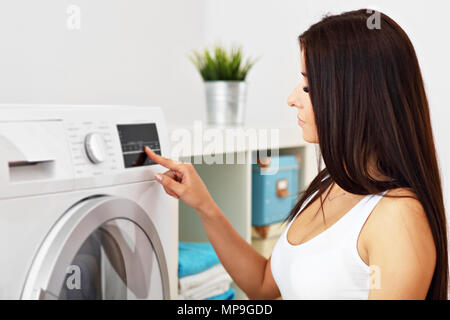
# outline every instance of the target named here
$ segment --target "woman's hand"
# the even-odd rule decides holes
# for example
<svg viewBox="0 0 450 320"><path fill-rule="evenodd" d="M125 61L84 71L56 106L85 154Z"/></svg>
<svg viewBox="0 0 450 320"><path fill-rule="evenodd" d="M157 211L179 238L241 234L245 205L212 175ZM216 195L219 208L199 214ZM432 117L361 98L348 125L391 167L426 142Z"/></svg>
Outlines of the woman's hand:
<svg viewBox="0 0 450 320"><path fill-rule="evenodd" d="M145 151L148 157L153 161L171 170L169 170L162 174L158 174L155 176L157 181L163 186L166 193L178 199L180 199L199 213L202 212L208 212L208 208L215 204L204 183L191 163L184 163L163 157L153 152L150 148L146 146Z"/></svg>

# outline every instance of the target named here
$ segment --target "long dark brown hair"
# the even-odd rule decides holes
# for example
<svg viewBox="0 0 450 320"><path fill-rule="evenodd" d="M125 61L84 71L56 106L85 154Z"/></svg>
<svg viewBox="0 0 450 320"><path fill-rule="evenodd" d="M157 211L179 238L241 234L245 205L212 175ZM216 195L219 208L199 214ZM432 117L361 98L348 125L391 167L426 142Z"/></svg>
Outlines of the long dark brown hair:
<svg viewBox="0 0 450 320"><path fill-rule="evenodd" d="M320 197L322 210L323 205L322 194L334 183L351 193L361 195L376 194L393 188L406 188L412 191L422 205L428 218L437 252L436 267L426 299L447 299L448 281L448 262L446 220L440 173L434 144L428 104L418 60L409 37L397 23L383 13L379 13L379 27L369 28L367 21L375 13L364 9L336 15L328 15L299 36L300 47L304 51L310 96L312 102L319 143L318 174L304 192L299 193L299 201L291 211L286 221L292 221L307 198L318 191L303 210ZM368 173L368 160L373 157L378 172L389 179L377 180ZM321 169L320 155L326 167Z"/></svg>

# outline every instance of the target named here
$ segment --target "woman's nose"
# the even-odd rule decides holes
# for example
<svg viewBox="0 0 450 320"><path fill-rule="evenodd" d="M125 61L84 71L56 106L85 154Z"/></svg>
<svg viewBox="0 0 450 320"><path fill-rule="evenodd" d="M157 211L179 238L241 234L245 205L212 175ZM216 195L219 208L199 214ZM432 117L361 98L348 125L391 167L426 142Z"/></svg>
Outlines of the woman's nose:
<svg viewBox="0 0 450 320"><path fill-rule="evenodd" d="M288 96L287 102L288 106L293 107L299 107L298 99L297 98L294 91Z"/></svg>

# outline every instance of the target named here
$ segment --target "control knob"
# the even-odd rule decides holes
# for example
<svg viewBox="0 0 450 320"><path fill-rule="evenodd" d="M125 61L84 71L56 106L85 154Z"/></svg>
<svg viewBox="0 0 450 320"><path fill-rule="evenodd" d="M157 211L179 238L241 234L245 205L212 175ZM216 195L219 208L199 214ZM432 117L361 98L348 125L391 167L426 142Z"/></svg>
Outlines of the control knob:
<svg viewBox="0 0 450 320"><path fill-rule="evenodd" d="M89 133L85 138L84 145L85 143L85 148L87 155L89 159L92 163L97 164L106 161L106 143L103 137L100 133Z"/></svg>

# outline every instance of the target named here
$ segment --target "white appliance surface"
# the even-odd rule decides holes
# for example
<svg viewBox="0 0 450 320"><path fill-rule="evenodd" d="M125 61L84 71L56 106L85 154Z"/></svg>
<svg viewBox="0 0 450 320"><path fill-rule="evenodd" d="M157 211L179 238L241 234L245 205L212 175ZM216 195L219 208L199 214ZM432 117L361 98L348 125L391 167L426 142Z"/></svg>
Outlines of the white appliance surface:
<svg viewBox="0 0 450 320"><path fill-rule="evenodd" d="M165 157L171 154L164 115L159 107L36 105L0 105L0 253L0 299L33 299L37 298L62 299L125 299L130 298L147 299L176 298L178 225L177 209L178 201L167 195L154 178L155 174L166 170L143 156L143 146L148 145Z"/></svg>

